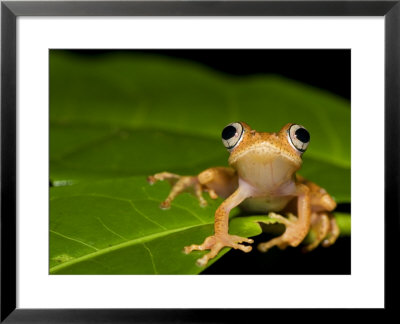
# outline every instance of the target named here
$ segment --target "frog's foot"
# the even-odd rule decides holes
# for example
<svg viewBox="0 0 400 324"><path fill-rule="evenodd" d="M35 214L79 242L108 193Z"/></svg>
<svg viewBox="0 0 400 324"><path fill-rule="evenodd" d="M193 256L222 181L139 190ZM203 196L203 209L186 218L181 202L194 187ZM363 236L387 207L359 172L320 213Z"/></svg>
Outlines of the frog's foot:
<svg viewBox="0 0 400 324"><path fill-rule="evenodd" d="M172 173L166 172L162 172L148 177L147 180L150 184L154 184L156 182L165 180L169 181L172 187L168 196L160 205L160 208L166 209L170 208L171 202L181 193L187 191L194 193L198 199L201 206L206 206L207 202L202 195L203 187L199 182L197 176L180 176Z"/></svg>
<svg viewBox="0 0 400 324"><path fill-rule="evenodd" d="M301 243L308 232L308 227L298 221L296 217L292 215L288 215L289 219L277 214L271 213L268 216L274 219L279 223L284 224L286 228L284 233L281 236L274 238L267 242L261 243L258 246L259 251L265 252L274 246L277 246L281 249L285 249L289 245L293 247L297 246Z"/></svg>
<svg viewBox="0 0 400 324"><path fill-rule="evenodd" d="M166 180L170 182L171 184L175 184L179 179L180 177L179 175L168 172L161 172L147 177L147 181L152 185L158 181L162 181Z"/></svg>
<svg viewBox="0 0 400 324"><path fill-rule="evenodd" d="M205 266L208 262L208 261L216 256L222 248L226 247L230 247L235 249L239 249L245 252L250 252L253 247L245 245L239 243L245 242L250 244L254 242L253 240L248 238L232 235L227 234L225 235L215 235L207 237L204 242L200 245L192 245L184 247L184 251L187 255L194 250L210 250L210 252L205 255L201 258L196 261L197 265L201 266Z"/></svg>
<svg viewBox="0 0 400 324"><path fill-rule="evenodd" d="M327 237L322 243L323 248L324 247L328 247L335 243L340 234L340 230L335 218L334 217L333 215L330 215L330 230Z"/></svg>
<svg viewBox="0 0 400 324"><path fill-rule="evenodd" d="M323 247L327 247L333 244L339 236L340 232L339 228L333 215L329 215L326 213L316 213L312 215L312 219L311 228L315 233L315 237L313 241L302 249L303 252L307 252L311 251L321 244Z"/></svg>
<svg viewBox="0 0 400 324"><path fill-rule="evenodd" d="M318 214L314 213L312 216L311 226L311 230L313 231L315 236L312 242L302 248L303 253L304 252L309 252L315 249L322 241L327 235L330 229L330 223L328 215L325 213Z"/></svg>

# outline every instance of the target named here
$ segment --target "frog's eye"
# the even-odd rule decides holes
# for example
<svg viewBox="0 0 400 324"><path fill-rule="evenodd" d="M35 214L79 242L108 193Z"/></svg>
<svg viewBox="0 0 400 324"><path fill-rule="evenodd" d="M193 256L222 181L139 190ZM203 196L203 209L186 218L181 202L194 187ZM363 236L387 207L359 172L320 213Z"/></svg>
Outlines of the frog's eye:
<svg viewBox="0 0 400 324"><path fill-rule="evenodd" d="M236 122L230 124L224 128L221 135L222 137L222 141L225 147L230 151L241 141L244 130L243 126L240 123Z"/></svg>
<svg viewBox="0 0 400 324"><path fill-rule="evenodd" d="M288 130L288 134L289 140L293 147L298 151L302 153L305 152L309 144L310 140L310 134L302 125L292 124Z"/></svg>

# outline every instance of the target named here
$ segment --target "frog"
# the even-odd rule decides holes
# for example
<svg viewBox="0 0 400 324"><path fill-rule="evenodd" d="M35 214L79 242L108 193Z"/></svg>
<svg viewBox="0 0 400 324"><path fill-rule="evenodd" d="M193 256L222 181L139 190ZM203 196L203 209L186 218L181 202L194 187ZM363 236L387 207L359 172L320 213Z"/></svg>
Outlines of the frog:
<svg viewBox="0 0 400 324"><path fill-rule="evenodd" d="M151 184L165 180L170 182L172 187L167 197L159 206L163 209L168 209L175 198L183 192L190 192L196 196L201 206L206 206L207 202L202 195L206 192L212 200L219 197L224 199L215 212L214 221L214 234L205 238L202 244L194 244L184 247L184 252L188 254L196 250L210 250L196 261L197 265L204 266L220 252L222 248L227 247L240 250L247 253L252 250L253 239L229 234L229 216L232 209L238 207L248 213L265 213L276 222L284 225L284 230L282 234L258 245L258 251L265 252L275 246L281 249L299 246L311 230L314 234L314 239L303 246L303 252L309 252L319 246L328 247L335 243L340 233L339 227L332 212L337 206L335 199L322 187L298 174L303 162L302 158L310 143L310 134L304 126L289 122L277 132L258 132L244 122L238 121L229 124L223 128L221 136L223 144L229 153L228 166L211 167L194 176L182 176L168 172L162 172L149 176L146 180Z"/></svg>

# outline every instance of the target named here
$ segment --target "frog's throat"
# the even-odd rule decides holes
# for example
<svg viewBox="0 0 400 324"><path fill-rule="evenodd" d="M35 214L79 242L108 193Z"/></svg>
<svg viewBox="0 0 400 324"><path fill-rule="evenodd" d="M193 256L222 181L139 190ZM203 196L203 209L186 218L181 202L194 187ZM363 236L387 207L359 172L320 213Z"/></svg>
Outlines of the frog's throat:
<svg viewBox="0 0 400 324"><path fill-rule="evenodd" d="M264 155L269 157L274 156L278 156L286 158L290 162L300 167L302 163L302 158L298 154L289 152L267 142L261 143L256 143L248 147L244 150L233 151L229 157L228 162L231 165L235 164L238 160L248 154L253 154L261 156Z"/></svg>

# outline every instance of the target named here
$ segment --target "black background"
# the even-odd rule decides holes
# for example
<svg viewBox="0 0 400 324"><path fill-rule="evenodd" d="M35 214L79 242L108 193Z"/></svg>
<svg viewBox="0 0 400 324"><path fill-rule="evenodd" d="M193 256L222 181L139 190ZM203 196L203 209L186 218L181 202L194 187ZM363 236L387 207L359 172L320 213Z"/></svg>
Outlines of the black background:
<svg viewBox="0 0 400 324"><path fill-rule="evenodd" d="M350 100L351 67L350 50L165 50L161 51L146 51L196 61L222 72L235 75L266 74L278 74L319 88L324 89Z"/></svg>
<svg viewBox="0 0 400 324"><path fill-rule="evenodd" d="M338 95L349 100L351 95L351 51L346 49L320 50L308 50L304 49L296 50L276 50L250 49L236 50L228 49L224 50L210 49L199 50L171 49L169 50L137 50L136 52L155 54L184 59L194 61L210 67L214 69L228 74L237 75L266 74L276 74L302 82ZM80 55L103 56L113 52L112 50L74 50L73 52Z"/></svg>
<svg viewBox="0 0 400 324"><path fill-rule="evenodd" d="M161 55L194 61L210 67L221 72L238 76L256 74L277 74L315 87L329 92L350 100L351 96L351 51L346 49L320 50L265 50L261 49L225 50L208 49L200 50L192 50L134 50L138 52ZM254 238L253 250L249 253L233 250L229 252L222 258L205 270L202 274L351 274L351 268L350 237L340 237L334 245L328 248L319 247L310 253L303 254L300 248L288 248L282 252L275 247L265 253L261 253L255 248L258 243L269 240L271 236L267 234L263 234ZM103 50L75 50L74 54L93 56L105 56L115 51ZM336 210L350 213L350 204L340 204Z"/></svg>

